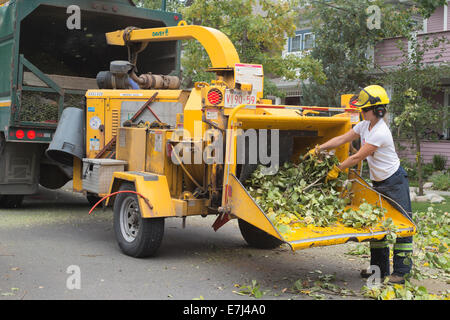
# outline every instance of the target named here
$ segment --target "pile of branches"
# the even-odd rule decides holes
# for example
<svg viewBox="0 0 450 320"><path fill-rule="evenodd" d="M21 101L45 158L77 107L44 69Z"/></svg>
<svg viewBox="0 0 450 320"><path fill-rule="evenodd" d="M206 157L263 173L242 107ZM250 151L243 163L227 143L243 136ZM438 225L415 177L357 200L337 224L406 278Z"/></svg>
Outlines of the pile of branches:
<svg viewBox="0 0 450 320"><path fill-rule="evenodd" d="M359 208L346 208L351 202L351 185L345 172L341 172L337 179L326 182L326 176L333 166L340 163L334 154L327 152L322 152L318 157L300 156L298 163L288 162L281 166L275 175L265 175L264 166L259 166L245 183L246 188L257 203L281 233L288 233L293 229L307 226L326 227L335 225L338 221L347 226L358 228L374 227L384 215L384 210L363 202Z"/></svg>

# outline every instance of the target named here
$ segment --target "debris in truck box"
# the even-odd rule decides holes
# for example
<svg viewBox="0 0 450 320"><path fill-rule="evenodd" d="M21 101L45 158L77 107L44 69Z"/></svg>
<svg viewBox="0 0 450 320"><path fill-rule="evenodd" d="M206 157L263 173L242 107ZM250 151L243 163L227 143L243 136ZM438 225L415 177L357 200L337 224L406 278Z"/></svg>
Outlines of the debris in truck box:
<svg viewBox="0 0 450 320"><path fill-rule="evenodd" d="M23 92L21 101L20 116L20 121L39 122L58 122L59 100L59 95L54 93L32 92ZM64 108L69 107L84 108L84 95L66 94L64 102Z"/></svg>
<svg viewBox="0 0 450 320"><path fill-rule="evenodd" d="M64 108L71 107L82 109L84 109L85 105L85 99L84 95L74 94L65 94L64 99Z"/></svg>
<svg viewBox="0 0 450 320"><path fill-rule="evenodd" d="M56 94L44 93L36 93L24 92L22 96L21 102L20 115L20 121L43 122L49 121L53 122L58 120L58 105L56 97Z"/></svg>

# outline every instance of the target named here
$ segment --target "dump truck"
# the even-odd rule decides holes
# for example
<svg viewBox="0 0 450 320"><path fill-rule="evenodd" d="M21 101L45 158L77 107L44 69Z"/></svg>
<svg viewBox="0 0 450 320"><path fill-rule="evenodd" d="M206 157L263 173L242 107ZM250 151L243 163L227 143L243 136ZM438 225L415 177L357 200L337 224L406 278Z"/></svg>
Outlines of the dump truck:
<svg viewBox="0 0 450 320"><path fill-rule="evenodd" d="M131 0L15 0L7 1L1 0L0 5L0 190L0 207L16 207L22 202L23 196L37 192L39 185L52 189L58 189L72 179L72 165L65 165L52 161L44 153L52 139L63 111L68 105L84 111L86 90L97 88L96 76L99 70L107 69L112 59L128 59L127 48L108 46L104 36L106 32L131 25L140 28L175 26L181 18L179 14L136 7ZM140 53L142 58L136 67L157 74L180 74L180 50L178 41L169 41L162 43L155 43L153 47Z"/></svg>
<svg viewBox="0 0 450 320"><path fill-rule="evenodd" d="M354 228L338 223L328 227L306 226L287 234L280 233L243 184L260 163L266 165L269 175L286 161L296 161L312 147L348 131L361 118L357 110L347 107L329 108L277 105L264 98L263 86L264 74L262 65L241 63L235 48L227 36L216 29L179 22L178 26L140 29L131 26L106 33L106 42L114 48L128 48L130 60L112 60L108 70L99 71L97 78L99 88L86 91L86 109L69 108L65 109L46 155L55 162L73 166L73 191L88 193L99 199L91 211L100 204L113 207L114 232L120 249L127 255L134 257L148 257L156 253L163 239L165 218L180 218L184 224L187 217L216 215L212 228L216 231L231 219L236 219L244 239L253 247L271 249L285 242L294 250L312 247L382 239L388 232L382 225L382 220L375 228ZM196 40L203 46L211 61L208 71L215 74L215 79L210 82L196 82L192 89L180 89L180 79L173 75L155 75L144 68L137 70L138 61L146 58L139 53L147 49L158 50L157 44L180 40ZM353 197L347 208L356 208L365 201L386 209L384 220L392 219L399 237L412 236L416 231L416 227L405 211L392 200L378 193L354 171L349 171ZM349 156L349 144L336 148L335 155L341 162Z"/></svg>

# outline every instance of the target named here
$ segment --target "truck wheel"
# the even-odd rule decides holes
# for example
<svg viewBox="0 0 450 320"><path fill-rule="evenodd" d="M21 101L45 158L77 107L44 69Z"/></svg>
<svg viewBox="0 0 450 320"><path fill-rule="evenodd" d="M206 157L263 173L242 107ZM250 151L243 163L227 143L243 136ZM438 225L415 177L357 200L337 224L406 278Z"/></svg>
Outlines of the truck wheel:
<svg viewBox="0 0 450 320"><path fill-rule="evenodd" d="M243 237L249 246L260 249L272 249L276 248L284 242L280 240L259 229L245 221L241 219L238 219L239 228Z"/></svg>
<svg viewBox="0 0 450 320"><path fill-rule="evenodd" d="M21 207L24 196L25 195L1 195L0 198L0 207L3 208L17 208Z"/></svg>
<svg viewBox="0 0 450 320"><path fill-rule="evenodd" d="M142 218L139 207L137 195L132 193L119 193L116 197L114 204L114 229L116 238L119 246L123 253L133 257L140 258L153 256L161 245L164 232L164 218ZM135 191L134 185L129 183L123 183L119 191Z"/></svg>

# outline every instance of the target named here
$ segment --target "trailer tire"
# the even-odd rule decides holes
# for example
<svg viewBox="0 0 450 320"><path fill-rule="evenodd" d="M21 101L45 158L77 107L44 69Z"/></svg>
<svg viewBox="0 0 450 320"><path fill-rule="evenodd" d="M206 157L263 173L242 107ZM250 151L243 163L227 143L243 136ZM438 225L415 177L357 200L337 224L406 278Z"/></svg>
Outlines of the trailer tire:
<svg viewBox="0 0 450 320"><path fill-rule="evenodd" d="M24 196L25 195L1 195L0 198L0 208L17 208L21 207Z"/></svg>
<svg viewBox="0 0 450 320"><path fill-rule="evenodd" d="M164 231L164 218L142 218L139 208L137 195L132 193L119 193L116 197L114 204L114 229L116 238L119 246L124 254L137 258L149 257L155 255L162 242ZM118 191L135 191L134 184L128 183L123 183Z"/></svg>
<svg viewBox="0 0 450 320"><path fill-rule="evenodd" d="M241 219L238 219L239 228L244 239L248 244L249 246L260 249L274 249L280 246L284 242L259 229L245 221Z"/></svg>

